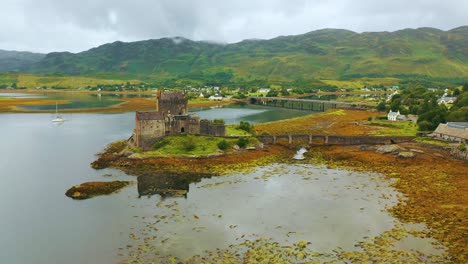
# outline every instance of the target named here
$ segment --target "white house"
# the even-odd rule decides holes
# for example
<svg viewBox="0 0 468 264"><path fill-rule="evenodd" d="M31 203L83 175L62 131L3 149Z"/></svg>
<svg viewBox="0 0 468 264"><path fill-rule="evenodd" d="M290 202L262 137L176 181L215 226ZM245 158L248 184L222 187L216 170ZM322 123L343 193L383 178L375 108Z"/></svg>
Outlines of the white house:
<svg viewBox="0 0 468 264"><path fill-rule="evenodd" d="M270 89L268 88L261 88L257 91L260 93L266 93L270 92Z"/></svg>
<svg viewBox="0 0 468 264"><path fill-rule="evenodd" d="M397 121L397 119L400 115L400 112L399 111L395 112L391 112L393 111L391 109L387 115L387 119L391 121Z"/></svg>
<svg viewBox="0 0 468 264"><path fill-rule="evenodd" d="M438 104L453 104L457 98L458 97L450 97L444 96L442 97L437 100Z"/></svg>
<svg viewBox="0 0 468 264"><path fill-rule="evenodd" d="M217 94L213 95L208 98L210 100L219 101L223 100L223 97L221 95Z"/></svg>

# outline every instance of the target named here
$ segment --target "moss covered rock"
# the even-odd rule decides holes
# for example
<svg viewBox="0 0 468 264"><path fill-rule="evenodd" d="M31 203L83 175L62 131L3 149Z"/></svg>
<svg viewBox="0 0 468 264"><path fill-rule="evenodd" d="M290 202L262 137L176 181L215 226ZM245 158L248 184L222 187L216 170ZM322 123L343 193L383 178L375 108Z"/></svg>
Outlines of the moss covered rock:
<svg viewBox="0 0 468 264"><path fill-rule="evenodd" d="M66 191L65 195L74 199L86 199L101 195L105 195L110 194L119 190L129 185L130 182L126 181L113 181L109 182L86 182L72 187Z"/></svg>

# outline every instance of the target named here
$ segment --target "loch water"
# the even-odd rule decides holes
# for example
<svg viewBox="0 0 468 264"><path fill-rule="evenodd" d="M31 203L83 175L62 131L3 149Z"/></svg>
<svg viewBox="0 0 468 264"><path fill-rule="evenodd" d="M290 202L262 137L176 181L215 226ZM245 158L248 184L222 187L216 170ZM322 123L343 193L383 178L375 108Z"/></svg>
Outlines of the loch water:
<svg viewBox="0 0 468 264"><path fill-rule="evenodd" d="M189 184L187 196L163 199L158 194L140 197L137 190L137 178L114 169L94 170L89 165L95 158L95 154L103 149L109 142L125 139L130 136L134 123L134 113L118 114L64 114L66 121L60 125L51 123L54 114L0 114L0 263L117 263L136 253L131 250L145 241L155 246L161 254L172 255L182 258L219 247L226 247L242 235L248 238L269 237L283 243L292 243L301 240L312 241L314 250L326 252L338 246L351 250L355 242L366 236L374 236L392 228L399 222L383 210L396 202L397 193L378 175L328 169L322 166L306 165L298 161L291 165L279 164L258 168L250 173L207 178ZM107 181L111 180L129 180L135 184L115 194L79 201L70 199L63 194L71 186L88 181ZM232 123L240 119L254 123L269 120L268 115L275 117L286 115L278 109L238 108L197 110L201 116L223 118ZM170 219L156 224L158 219L175 211L179 212ZM381 199L382 194L390 195L392 199Z"/></svg>

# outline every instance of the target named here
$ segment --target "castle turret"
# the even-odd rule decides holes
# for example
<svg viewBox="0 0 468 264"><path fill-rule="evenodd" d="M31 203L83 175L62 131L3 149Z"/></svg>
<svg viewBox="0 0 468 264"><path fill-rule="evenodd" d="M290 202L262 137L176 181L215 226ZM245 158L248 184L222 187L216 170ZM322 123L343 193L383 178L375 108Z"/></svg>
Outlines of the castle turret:
<svg viewBox="0 0 468 264"><path fill-rule="evenodd" d="M169 114L174 115L184 115L188 113L188 100L182 92L172 92L170 93L158 92L157 101L158 99L157 106L157 111L165 115Z"/></svg>

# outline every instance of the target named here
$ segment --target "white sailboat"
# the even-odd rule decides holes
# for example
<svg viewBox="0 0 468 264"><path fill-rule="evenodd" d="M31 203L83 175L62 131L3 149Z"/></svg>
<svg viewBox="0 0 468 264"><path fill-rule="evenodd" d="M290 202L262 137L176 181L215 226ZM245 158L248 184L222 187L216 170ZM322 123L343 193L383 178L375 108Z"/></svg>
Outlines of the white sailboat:
<svg viewBox="0 0 468 264"><path fill-rule="evenodd" d="M56 101L56 118L53 119L52 122L57 123L62 123L66 120L64 119L59 115L58 114L58 106Z"/></svg>

